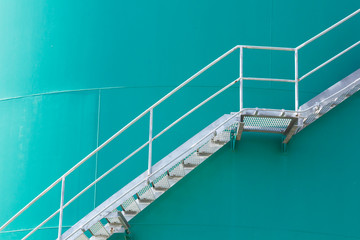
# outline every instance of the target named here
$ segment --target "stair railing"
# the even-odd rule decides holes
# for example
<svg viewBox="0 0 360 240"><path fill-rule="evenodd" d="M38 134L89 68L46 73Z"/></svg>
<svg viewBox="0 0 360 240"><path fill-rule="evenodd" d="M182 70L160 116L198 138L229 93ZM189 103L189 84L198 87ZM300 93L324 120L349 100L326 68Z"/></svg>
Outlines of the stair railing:
<svg viewBox="0 0 360 240"><path fill-rule="evenodd" d="M27 239L29 237L51 219L59 213L58 239L61 239L63 215L63 210L70 204L90 188L146 146L149 146L148 161L148 177L146 180L153 175L152 170L152 142L179 122L206 103L236 83L240 82L239 91L239 97L240 111L236 114L230 117L227 121L239 115L242 111L253 108L243 108L243 80L265 81L286 82L295 82L295 111L287 110L287 112L298 113L299 102L298 89L298 83L310 75L360 44L360 40L299 78L298 52L302 48L320 37L356 15L360 12L360 8L354 12L325 30L295 48L288 48L261 46L239 45L234 47L219 57L189 78L162 98L122 128L80 161L43 191L0 227L0 232L11 223L25 211L59 183L61 182L60 208L51 215L36 227L31 230L23 239ZM239 67L239 77L206 99L169 125L156 135L154 137L152 132L153 126L153 109L204 72L229 55L237 49L239 49L239 56L240 60ZM86 187L66 203L64 203L65 183L65 178L89 159L127 129L143 117L149 112L149 140L118 163ZM252 49L256 49L282 51L294 51L294 79L260 78L243 76L243 48ZM268 111L274 111L277 109L265 109Z"/></svg>

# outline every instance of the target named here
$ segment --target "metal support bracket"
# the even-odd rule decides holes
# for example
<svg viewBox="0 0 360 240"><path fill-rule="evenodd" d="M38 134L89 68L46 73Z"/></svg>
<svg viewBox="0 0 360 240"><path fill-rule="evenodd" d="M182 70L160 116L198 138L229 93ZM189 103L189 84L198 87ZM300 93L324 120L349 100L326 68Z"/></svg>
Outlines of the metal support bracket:
<svg viewBox="0 0 360 240"><path fill-rule="evenodd" d="M237 130L235 129L231 129L230 134L230 142L232 150L235 150L236 138L237 134Z"/></svg>
<svg viewBox="0 0 360 240"><path fill-rule="evenodd" d="M282 137L281 148L282 152L286 152L287 150L287 145L288 144L284 143L284 139L287 137L283 136Z"/></svg>
<svg viewBox="0 0 360 240"><path fill-rule="evenodd" d="M241 136L243 132L245 123L243 122L239 122L239 124L237 132L236 140L239 140L237 141L241 140Z"/></svg>
<svg viewBox="0 0 360 240"><path fill-rule="evenodd" d="M286 134L286 136L282 143L285 144L287 144L295 133L296 131L299 127L299 125L295 124L294 124L289 130Z"/></svg>
<svg viewBox="0 0 360 240"><path fill-rule="evenodd" d="M130 231L126 230L125 233L124 239L127 240L132 240L133 239L132 235Z"/></svg>
<svg viewBox="0 0 360 240"><path fill-rule="evenodd" d="M286 130L285 129L284 135L282 139L281 148L282 148L282 152L286 152L287 150L287 144L295 133L296 133L296 131L299 127L298 122L300 121L297 119L293 119L289 124L289 125Z"/></svg>

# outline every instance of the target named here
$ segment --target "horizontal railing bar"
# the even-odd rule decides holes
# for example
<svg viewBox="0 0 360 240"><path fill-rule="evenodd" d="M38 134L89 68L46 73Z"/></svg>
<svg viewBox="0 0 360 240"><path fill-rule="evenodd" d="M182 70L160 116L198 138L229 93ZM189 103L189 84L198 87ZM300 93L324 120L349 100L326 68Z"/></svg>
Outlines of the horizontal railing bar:
<svg viewBox="0 0 360 240"><path fill-rule="evenodd" d="M238 47L241 47L249 49L257 49L270 50L287 51L295 51L295 48L291 48L279 47L263 46L246 45L238 45Z"/></svg>
<svg viewBox="0 0 360 240"><path fill-rule="evenodd" d="M331 26L318 34L310 39L306 41L297 47L295 48L299 50L300 49L313 41L330 31L339 25L348 20L360 12L360 9L359 9L354 12L341 20Z"/></svg>
<svg viewBox="0 0 360 240"><path fill-rule="evenodd" d="M31 236L31 235L45 224L60 212L60 209L57 210L45 220L36 227L23 238L21 239L24 240Z"/></svg>
<svg viewBox="0 0 360 240"><path fill-rule="evenodd" d="M295 82L295 80L285 79L280 79L266 78L262 78L246 77L241 78L244 80L248 80L263 81L267 81L282 82Z"/></svg>
<svg viewBox="0 0 360 240"><path fill-rule="evenodd" d="M244 108L241 112L241 113L245 111L246 110L251 110L266 111L272 111L270 112L275 111L284 110L285 112L292 113L296 113L299 111L292 110L276 109L259 108Z"/></svg>
<svg viewBox="0 0 360 240"><path fill-rule="evenodd" d="M149 111L157 106L176 92L208 69L231 53L239 47L237 45L213 61L177 87L167 94L146 110L138 116L117 132L102 144L94 150L74 166L63 175L36 197L22 209L3 225L0 227L0 231L2 230L18 217L21 214L32 205L40 198L55 186L59 182L60 182L62 178L67 176L84 163L99 151L128 128L149 112Z"/></svg>
<svg viewBox="0 0 360 240"><path fill-rule="evenodd" d="M350 50L360 44L360 41L357 42L344 50L333 57L329 59L325 62L320 65L307 73L300 78L299 77L299 81L300 81L307 77L318 70L334 60Z"/></svg>
<svg viewBox="0 0 360 240"><path fill-rule="evenodd" d="M196 106L186 113L181 117L176 120L160 132L155 136L152 138L155 139L159 137L164 133L167 131L190 114L199 108L212 99L230 87L236 83L241 79L239 78L238 78L227 85L209 97Z"/></svg>

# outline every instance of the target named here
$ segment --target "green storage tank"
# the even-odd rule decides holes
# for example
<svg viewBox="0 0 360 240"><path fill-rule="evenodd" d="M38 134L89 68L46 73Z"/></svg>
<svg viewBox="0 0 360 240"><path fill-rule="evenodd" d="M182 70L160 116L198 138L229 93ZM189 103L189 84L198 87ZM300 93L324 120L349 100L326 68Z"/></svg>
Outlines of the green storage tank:
<svg viewBox="0 0 360 240"><path fill-rule="evenodd" d="M152 104L217 57L238 44L287 47L295 47L358 9L360 1L287 1L283 0L229 1L90 1L2 0L0 4L0 108L2 112L0 120L0 226L24 206L84 157ZM360 189L358 141L360 132L358 128L360 97L357 93L293 138L285 152L282 148L280 135L245 132L233 151L228 145L220 150L130 222L133 239L267 239L331 240L360 239ZM203 100L239 76L239 55L231 55L218 65L201 76L154 110L154 133L158 132ZM65 203L148 139L148 118L141 120L78 169L66 179ZM222 115L239 110L239 86L235 85L205 105L153 143L153 162L157 161ZM63 231L67 229L124 185L147 169L147 148L97 184L64 210ZM299 69L301 76L360 39L360 15L351 19L306 47L299 57ZM359 68L360 50L359 45L302 82L299 87L300 105ZM286 52L252 50L245 52L244 73L248 76L267 78L294 78L293 54ZM250 81L244 83L244 106L249 107L294 109L294 84ZM0 233L0 240L20 239L60 207L60 184ZM28 239L57 239L58 215ZM117 234L111 239L124 239L123 234Z"/></svg>

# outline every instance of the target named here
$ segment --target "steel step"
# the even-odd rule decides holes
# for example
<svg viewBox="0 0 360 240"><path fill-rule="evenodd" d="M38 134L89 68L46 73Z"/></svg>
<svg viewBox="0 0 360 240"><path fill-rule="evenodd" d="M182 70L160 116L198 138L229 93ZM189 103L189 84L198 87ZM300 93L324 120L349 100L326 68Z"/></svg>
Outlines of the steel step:
<svg viewBox="0 0 360 240"><path fill-rule="evenodd" d="M110 233L106 230L103 224L100 221L98 222L89 228L90 233L94 236L100 239L102 238L107 239L109 236L110 238Z"/></svg>
<svg viewBox="0 0 360 240"><path fill-rule="evenodd" d="M79 236L74 239L76 240L89 240L89 238L84 234L83 234L79 235Z"/></svg>

